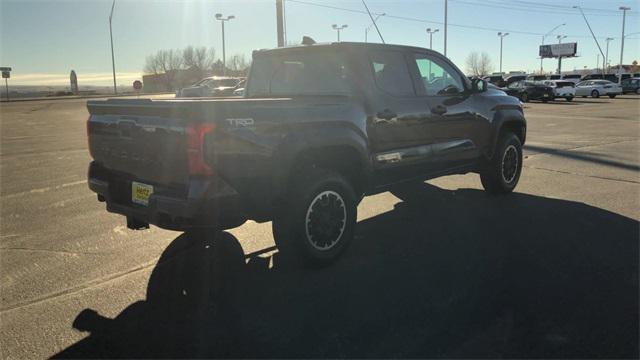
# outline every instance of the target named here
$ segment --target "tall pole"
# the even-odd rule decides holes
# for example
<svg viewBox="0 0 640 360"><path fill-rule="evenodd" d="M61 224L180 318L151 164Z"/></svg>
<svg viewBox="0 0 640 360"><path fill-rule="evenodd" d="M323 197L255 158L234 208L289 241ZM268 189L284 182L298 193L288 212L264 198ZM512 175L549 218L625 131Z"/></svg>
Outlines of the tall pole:
<svg viewBox="0 0 640 360"><path fill-rule="evenodd" d="M446 58L447 54L447 34L448 14L448 0L444 0L444 55Z"/></svg>
<svg viewBox="0 0 640 360"><path fill-rule="evenodd" d="M594 40L599 50L601 55L604 57L604 54L594 33L581 7L579 6L573 6L573 8L579 9L580 13L581 13L584 20L587 25Z"/></svg>
<svg viewBox="0 0 640 360"><path fill-rule="evenodd" d="M430 40L429 43L429 49L432 49L432 40L433 34L439 31L439 29L435 29L427 28L426 31L429 35Z"/></svg>
<svg viewBox="0 0 640 360"><path fill-rule="evenodd" d="M596 69L597 69L601 68L599 67L600 63L600 54L597 54L597 58Z"/></svg>
<svg viewBox="0 0 640 360"><path fill-rule="evenodd" d="M276 0L276 9L277 31L277 47L281 47L285 46L284 27L283 20L284 14L283 1L281 0Z"/></svg>
<svg viewBox="0 0 640 360"><path fill-rule="evenodd" d="M562 26L566 25L566 23L563 23L555 27L548 32L544 35L542 36L542 40L541 45L544 45L544 41L546 37L552 33L557 29ZM541 74L544 73L543 66L543 58L541 55L540 60L540 72Z"/></svg>
<svg viewBox="0 0 640 360"><path fill-rule="evenodd" d="M112 25L112 20L115 3L115 0L113 0L111 11L109 18L110 41L111 45L112 67L113 76L113 80L114 94L118 95L117 94L117 93L115 66L114 48L113 46Z"/></svg>
<svg viewBox="0 0 640 360"><path fill-rule="evenodd" d="M618 72L619 74L618 79L618 83L621 84L622 74L623 57L624 49L625 28L626 12L628 10L631 8L622 6L618 9L623 11L622 33L621 44L621 50L619 67Z"/></svg>
<svg viewBox="0 0 640 360"><path fill-rule="evenodd" d="M223 63L223 75L226 75L226 57L225 38L225 22L223 21L221 22L222 28L222 39Z"/></svg>
<svg viewBox="0 0 640 360"><path fill-rule="evenodd" d="M608 62L608 57L609 45L610 41L614 40L615 39L609 37L605 39L606 43L606 48L605 59L603 65L603 72L608 72L607 66Z"/></svg>
<svg viewBox="0 0 640 360"><path fill-rule="evenodd" d="M222 43L223 55L222 59L223 65L223 75L226 75L226 50L225 45L226 47L225 40L225 22L229 21L235 18L235 16L234 15L230 15L225 18L224 18L222 14L218 13L214 15L216 19L217 20L221 21L222 35Z"/></svg>
<svg viewBox="0 0 640 360"><path fill-rule="evenodd" d="M6 100L9 101L9 93L8 84L8 80L9 79L5 78L6 95Z"/></svg>
<svg viewBox="0 0 640 360"><path fill-rule="evenodd" d="M499 64L500 64L499 68L499 72L502 73L502 63L503 45L503 38L510 34L508 33L506 33L498 32L498 36L500 37L500 57Z"/></svg>
<svg viewBox="0 0 640 360"><path fill-rule="evenodd" d="M559 56L558 59L558 69L557 71L558 75L561 75L561 64L562 56ZM561 44L562 39L566 38L568 36L564 35L557 35L558 43L559 44Z"/></svg>

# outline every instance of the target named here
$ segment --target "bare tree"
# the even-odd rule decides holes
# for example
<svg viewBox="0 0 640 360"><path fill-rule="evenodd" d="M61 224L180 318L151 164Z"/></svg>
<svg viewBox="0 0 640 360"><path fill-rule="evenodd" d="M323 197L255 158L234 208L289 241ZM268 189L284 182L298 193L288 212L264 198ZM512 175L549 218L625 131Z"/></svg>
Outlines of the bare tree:
<svg viewBox="0 0 640 360"><path fill-rule="evenodd" d="M212 48L208 49L205 47L201 47L195 48L192 46L187 46L182 52L183 63L185 68L196 72L199 77L203 76L206 71L211 68L215 58L215 50Z"/></svg>
<svg viewBox="0 0 640 360"><path fill-rule="evenodd" d="M247 62L244 54L234 54L230 59L228 63L228 67L235 76L246 75L251 62Z"/></svg>
<svg viewBox="0 0 640 360"><path fill-rule="evenodd" d="M491 60L489 56L486 52L479 53L474 51L470 53L467 57L465 62L466 66L467 73L474 76L480 76L478 77L489 75L493 70L493 65Z"/></svg>

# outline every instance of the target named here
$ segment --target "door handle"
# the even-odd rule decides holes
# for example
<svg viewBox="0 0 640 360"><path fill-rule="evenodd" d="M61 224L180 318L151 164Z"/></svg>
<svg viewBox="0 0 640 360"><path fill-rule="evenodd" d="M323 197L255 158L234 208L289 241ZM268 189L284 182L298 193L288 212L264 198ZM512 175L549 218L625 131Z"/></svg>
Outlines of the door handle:
<svg viewBox="0 0 640 360"><path fill-rule="evenodd" d="M447 112L447 108L445 106L441 105L437 105L431 109L431 112L434 114L438 115L442 115L446 113Z"/></svg>
<svg viewBox="0 0 640 360"><path fill-rule="evenodd" d="M392 121L397 118L398 115L394 112L388 109L384 109L383 111L376 113L377 121L375 122L379 122L383 121L388 122Z"/></svg>

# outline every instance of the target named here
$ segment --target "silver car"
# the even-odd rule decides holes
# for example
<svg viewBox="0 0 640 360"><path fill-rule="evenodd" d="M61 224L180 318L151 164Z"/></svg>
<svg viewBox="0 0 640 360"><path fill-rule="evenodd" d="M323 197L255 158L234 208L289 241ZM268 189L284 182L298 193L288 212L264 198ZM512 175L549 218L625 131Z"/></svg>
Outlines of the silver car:
<svg viewBox="0 0 640 360"><path fill-rule="evenodd" d="M617 84L607 80L586 80L577 84L575 88L575 95L585 97L590 96L594 98L597 98L601 96L609 96L610 98L614 98L618 95L622 94L622 88Z"/></svg>

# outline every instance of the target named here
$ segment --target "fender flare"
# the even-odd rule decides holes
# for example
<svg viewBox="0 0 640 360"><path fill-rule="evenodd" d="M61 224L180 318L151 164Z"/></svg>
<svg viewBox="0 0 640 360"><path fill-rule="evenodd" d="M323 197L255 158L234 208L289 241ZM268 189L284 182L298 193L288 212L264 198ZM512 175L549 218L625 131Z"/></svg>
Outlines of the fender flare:
<svg viewBox="0 0 640 360"><path fill-rule="evenodd" d="M348 149L357 155L358 160L362 168L365 188L370 185L372 168L368 151L369 147L365 136L358 128L336 124L330 126L299 128L291 131L274 152L273 159L275 165L272 180L273 199L280 199L286 192L289 185L289 180L295 170L294 167L303 154L318 152L320 155L324 149Z"/></svg>

